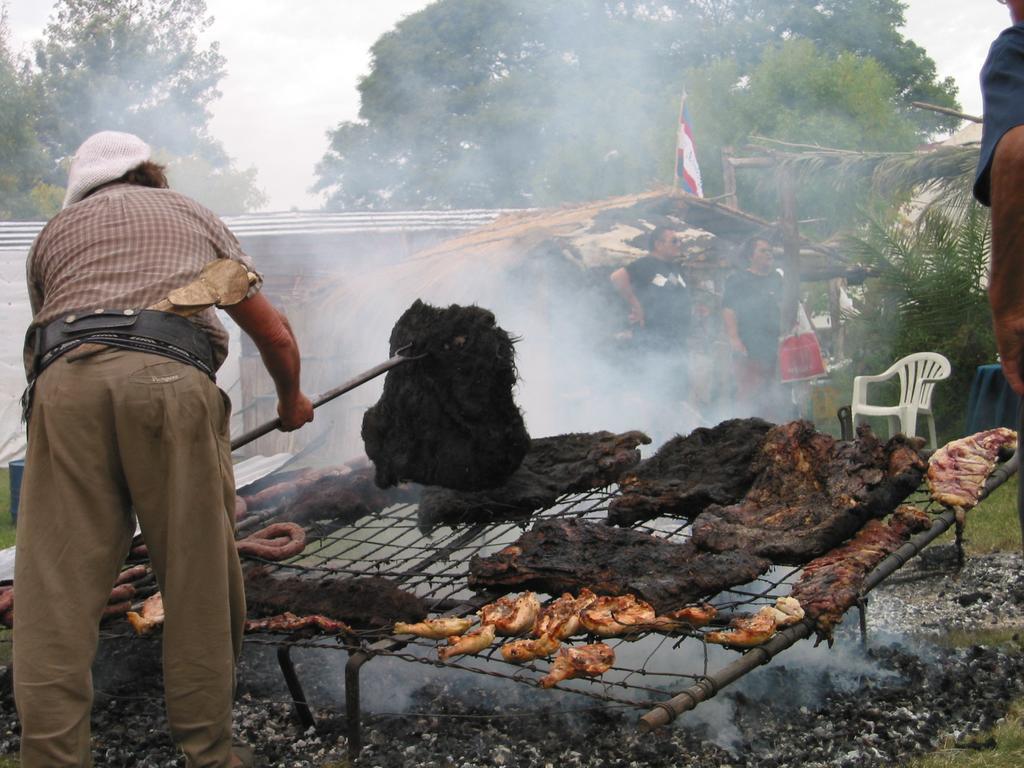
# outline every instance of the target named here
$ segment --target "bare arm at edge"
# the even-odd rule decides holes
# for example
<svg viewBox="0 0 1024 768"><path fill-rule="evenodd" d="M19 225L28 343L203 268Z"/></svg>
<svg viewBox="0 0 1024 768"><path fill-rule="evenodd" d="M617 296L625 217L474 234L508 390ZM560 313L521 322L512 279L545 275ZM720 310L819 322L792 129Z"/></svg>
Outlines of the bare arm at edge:
<svg viewBox="0 0 1024 768"><path fill-rule="evenodd" d="M737 317L734 310L730 308L723 308L722 312L723 324L725 328L730 345L735 352L743 355L747 355L747 349L739 337Z"/></svg>
<svg viewBox="0 0 1024 768"><path fill-rule="evenodd" d="M645 316L643 307L636 296L633 290L629 272L623 267L614 271L610 276L611 281L619 293L630 307L629 322L643 327L645 323Z"/></svg>
<svg viewBox="0 0 1024 768"><path fill-rule="evenodd" d="M270 303L263 294L259 292L235 305L224 308L228 314L254 342L260 353L263 363L274 382L278 398L277 410L282 424L281 431L292 431L311 421L313 417L313 408L310 400L300 389L300 356L298 346L286 317Z"/></svg>
<svg viewBox="0 0 1024 768"><path fill-rule="evenodd" d="M998 143L992 162L991 176L992 228L992 257L989 296L993 317L993 326L1004 375L1012 389L1020 395L1024 395L1024 262L1024 125L1009 130Z"/></svg>

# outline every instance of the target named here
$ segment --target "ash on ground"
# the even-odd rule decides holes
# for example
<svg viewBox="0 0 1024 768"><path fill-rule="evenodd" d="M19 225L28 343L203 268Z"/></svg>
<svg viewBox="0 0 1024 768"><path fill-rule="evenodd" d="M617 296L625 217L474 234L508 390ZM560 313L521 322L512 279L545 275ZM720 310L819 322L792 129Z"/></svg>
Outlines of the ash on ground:
<svg viewBox="0 0 1024 768"><path fill-rule="evenodd" d="M255 746L265 767L295 768L352 765L357 768L516 766L533 767L693 766L697 768L805 768L890 766L940 746L948 737L962 741L994 726L1014 699L1024 696L1024 655L1016 644L948 649L936 640L951 630L1024 629L1024 575L1019 554L972 556L959 571L952 546L932 546L871 594L867 613L868 643L862 647L854 610L837 634L835 646L809 662L812 641L803 641L665 728L649 735L638 732L637 719L644 711L603 704L592 699L399 660L374 659L363 670L363 750L355 763L348 763L342 670L347 656L341 650L295 648L292 655L318 723L304 733L293 716L290 699L271 646L248 643L240 667L235 719L238 736ZM96 669L97 694L93 717L93 754L96 765L150 767L183 765L168 737L162 702L158 641L111 640L103 643ZM0 754L17 753L19 732L8 681L0 701Z"/></svg>

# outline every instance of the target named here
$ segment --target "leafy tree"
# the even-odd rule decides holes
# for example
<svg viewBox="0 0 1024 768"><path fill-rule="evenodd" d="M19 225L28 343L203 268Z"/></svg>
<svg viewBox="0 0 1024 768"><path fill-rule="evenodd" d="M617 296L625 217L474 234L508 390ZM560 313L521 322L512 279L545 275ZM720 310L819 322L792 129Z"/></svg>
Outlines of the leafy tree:
<svg viewBox="0 0 1024 768"><path fill-rule="evenodd" d="M916 116L912 125L899 116L908 97L955 105L952 81L936 82L934 65L919 47L902 37L903 5L899 0L621 0L440 0L402 21L373 45L371 72L360 84L362 101L359 121L340 124L330 135L331 146L318 167L317 188L329 192L329 207L382 207L546 204L634 191L671 180L675 117L684 70L731 67L726 87L716 95L727 102L729 92L759 69L769 78L772 52L788 39L815 42L803 55L837 63L830 71L849 78L868 77L872 88L852 83L862 98L886 96L881 102L865 102L884 127L899 123L898 137L926 135L949 120L927 112ZM844 112L856 106L843 92L819 79L803 105L779 116L779 131L808 126L807 107L838 100ZM781 95L764 86L753 90L767 98ZM795 57L795 53L777 54L779 68ZM794 72L783 69L775 74L793 83ZM837 122L825 114L818 133Z"/></svg>
<svg viewBox="0 0 1024 768"><path fill-rule="evenodd" d="M42 178L49 165L43 149L36 139L33 127L33 118L37 108L37 102L31 89L9 48L9 36L4 9L0 8L0 218L35 218L48 212L38 207L46 201L33 198L33 190L37 190L37 195L42 193Z"/></svg>
<svg viewBox="0 0 1024 768"><path fill-rule="evenodd" d="M19 69L4 45L0 49L0 97L3 142L22 147L22 164L4 162L1 168L23 168L22 174L0 173L0 215L50 217L59 209L68 159L84 138L99 130L122 130L138 134L153 146L158 156L171 164L177 186L221 213L236 213L266 204L266 197L255 185L255 169L237 170L219 142L209 136L210 103L220 95L216 87L223 76L225 61L216 42L203 47L198 38L213 20L207 16L205 0L58 0L42 38L34 43L34 61ZM6 198L20 201L19 206L7 205Z"/></svg>
<svg viewBox="0 0 1024 768"><path fill-rule="evenodd" d="M167 171L170 187L201 203L220 215L237 215L265 206L267 197L256 185L256 169L252 168L242 171L237 170L231 165L224 167L216 167L202 158L192 156L180 158L171 158L168 163Z"/></svg>
<svg viewBox="0 0 1024 768"><path fill-rule="evenodd" d="M124 130L145 137L148 142L178 155L199 154L218 164L226 160L222 149L206 134L210 102L219 95L217 85L224 74L224 60L216 42L202 49L197 37L211 23L204 0L58 0L42 40L34 43L36 82L49 108L38 125L39 134L53 157L68 157L84 138L99 130Z"/></svg>
<svg viewBox="0 0 1024 768"><path fill-rule="evenodd" d="M845 52L833 57L819 50L810 40L796 39L766 48L757 66L744 76L736 59L724 60L686 74L693 112L702 118L693 126L706 187L713 195L721 189L721 147L741 147L756 135L804 145L823 145L848 150L907 151L920 141L915 125L899 108L899 86L877 61ZM851 223L868 197L868 185L839 192L828 179L804 177L797 194L802 218L817 220L816 234L824 237ZM737 179L744 207L774 219L778 206L774 177L758 173L741 175ZM759 189L759 181L770 182Z"/></svg>

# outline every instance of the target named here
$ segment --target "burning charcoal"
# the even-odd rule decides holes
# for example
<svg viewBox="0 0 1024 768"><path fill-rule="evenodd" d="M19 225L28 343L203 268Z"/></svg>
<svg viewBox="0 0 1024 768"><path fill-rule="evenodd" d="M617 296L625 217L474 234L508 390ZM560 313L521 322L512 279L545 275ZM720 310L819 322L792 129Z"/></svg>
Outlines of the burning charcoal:
<svg viewBox="0 0 1024 768"><path fill-rule="evenodd" d="M667 515L673 515L693 519L711 504L730 504L739 501L749 489L756 476L753 466L755 457L772 424L757 418L727 420L712 428L698 428L685 437L678 436L667 442L652 456L619 480L621 495L611 501L608 518L610 524L626 526Z"/></svg>
<svg viewBox="0 0 1024 768"><path fill-rule="evenodd" d="M367 454L376 466L376 483L383 488L405 481L469 491L497 487L518 468L529 447L529 435L511 393L517 378L512 337L497 325L493 313L480 308L452 305L445 310L416 301L401 317L391 333L391 355L408 346L407 355L426 355L420 359L392 369L386 376L382 398L364 414L362 432Z"/></svg>
<svg viewBox="0 0 1024 768"><path fill-rule="evenodd" d="M594 433L576 433L530 440L530 449L520 466L505 483L494 489L472 493L436 488L425 488L419 503L418 514L420 528L426 530L440 524L478 523L520 519L528 517L536 510L550 507L564 494L604 487L616 481L622 474L640 461L639 444L650 444L650 438L638 430L619 434L602 431Z"/></svg>

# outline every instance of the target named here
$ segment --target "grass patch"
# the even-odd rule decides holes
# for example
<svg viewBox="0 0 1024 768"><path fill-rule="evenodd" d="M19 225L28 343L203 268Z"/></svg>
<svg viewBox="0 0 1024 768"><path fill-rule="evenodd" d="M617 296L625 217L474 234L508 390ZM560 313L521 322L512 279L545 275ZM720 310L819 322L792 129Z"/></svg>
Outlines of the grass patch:
<svg viewBox="0 0 1024 768"><path fill-rule="evenodd" d="M1013 704L1004 722L1000 724L989 733L964 740L958 743L951 740L934 753L907 763L906 768L1018 768L1024 764L1024 702L1018 701Z"/></svg>
<svg viewBox="0 0 1024 768"><path fill-rule="evenodd" d="M0 473L0 549L4 549L14 545L15 541L15 527L10 514L10 495L9 472L8 468L1 468ZM3 764L0 764L0 768L4 768Z"/></svg>
<svg viewBox="0 0 1024 768"><path fill-rule="evenodd" d="M1021 552L1021 532L1017 509L1018 476L1015 474L991 495L975 508L967 513L965 529L965 549L968 554L983 554L1006 551ZM953 528L940 537L939 541L952 542L954 537Z"/></svg>
<svg viewBox="0 0 1024 768"><path fill-rule="evenodd" d="M948 648L963 648L978 645L1002 647L1015 654L1024 653L1024 635L1020 628L1004 628L995 627L972 630L952 630L939 637L934 637L933 642Z"/></svg>

